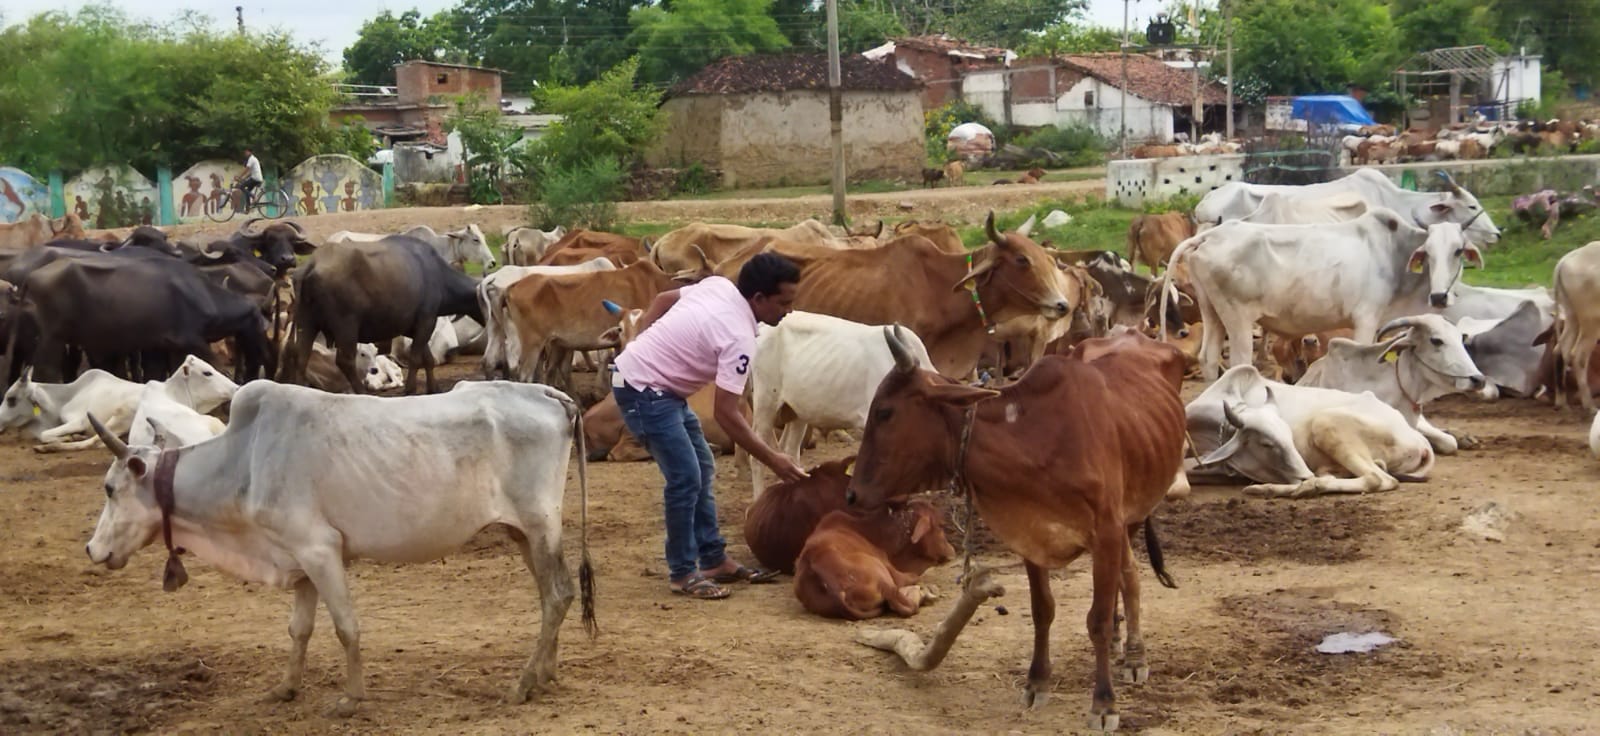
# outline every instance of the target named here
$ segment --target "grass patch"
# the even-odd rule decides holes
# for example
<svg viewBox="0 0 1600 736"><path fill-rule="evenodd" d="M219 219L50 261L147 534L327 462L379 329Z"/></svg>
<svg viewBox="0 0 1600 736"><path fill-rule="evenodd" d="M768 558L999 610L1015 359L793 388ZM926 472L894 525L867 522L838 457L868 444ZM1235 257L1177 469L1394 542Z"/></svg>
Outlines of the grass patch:
<svg viewBox="0 0 1600 736"><path fill-rule="evenodd" d="M1547 241L1542 239L1538 226L1524 223L1513 216L1511 206L1513 196L1479 198L1502 231L1502 237L1497 243L1484 250L1485 269L1480 270L1468 269L1463 277L1466 282L1477 285L1501 287L1522 287L1535 284L1549 287L1556 262L1568 252L1589 242L1600 240L1600 217L1593 214L1562 219L1552 238Z"/></svg>

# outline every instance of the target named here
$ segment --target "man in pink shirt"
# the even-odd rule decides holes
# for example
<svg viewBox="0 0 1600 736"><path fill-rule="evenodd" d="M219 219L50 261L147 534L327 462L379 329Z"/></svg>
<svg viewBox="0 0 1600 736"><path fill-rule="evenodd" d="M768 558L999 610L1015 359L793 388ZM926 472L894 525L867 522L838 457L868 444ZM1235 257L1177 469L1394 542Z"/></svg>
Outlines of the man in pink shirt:
<svg viewBox="0 0 1600 736"><path fill-rule="evenodd" d="M715 381L715 418L732 439L786 481L806 476L794 461L757 437L738 408L755 353L757 322L775 325L792 310L800 273L795 264L777 253L762 253L752 258L740 271L737 284L718 276L659 295L640 320L640 335L617 356L612 389L628 429L652 455L665 479L666 554L673 592L704 599L726 598L730 592L717 583L771 581L777 574L748 568L728 558L718 526L713 490L714 458L686 398Z"/></svg>

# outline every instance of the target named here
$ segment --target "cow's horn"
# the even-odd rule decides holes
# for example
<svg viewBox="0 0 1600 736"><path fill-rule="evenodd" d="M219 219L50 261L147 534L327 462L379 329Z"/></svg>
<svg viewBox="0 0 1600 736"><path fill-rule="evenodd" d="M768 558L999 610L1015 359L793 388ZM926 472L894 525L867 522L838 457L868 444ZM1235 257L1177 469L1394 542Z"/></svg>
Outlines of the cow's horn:
<svg viewBox="0 0 1600 736"><path fill-rule="evenodd" d="M250 236L254 234L252 227L255 223L266 218L258 216L247 219L244 223L242 223L236 233L237 235Z"/></svg>
<svg viewBox="0 0 1600 736"><path fill-rule="evenodd" d="M996 229L994 219L994 214L992 210L988 213L985 222L985 231L987 236L991 242L1001 243L1002 239Z"/></svg>
<svg viewBox="0 0 1600 736"><path fill-rule="evenodd" d="M1243 428L1245 423L1239 415L1234 407L1232 402L1224 401L1222 406L1224 415L1227 421L1233 426Z"/></svg>
<svg viewBox="0 0 1600 736"><path fill-rule="evenodd" d="M895 362L895 368L897 372L909 374L916 369L916 361L911 355L907 347L897 334L899 327L898 323L884 327L885 338Z"/></svg>
<svg viewBox="0 0 1600 736"><path fill-rule="evenodd" d="M285 220L282 224L294 230L298 237L303 240L308 240L308 236L305 230L295 220Z"/></svg>
<svg viewBox="0 0 1600 736"><path fill-rule="evenodd" d="M221 260L225 255L225 248L217 248L218 243L211 243L199 249L200 254L204 257L210 260Z"/></svg>
<svg viewBox="0 0 1600 736"><path fill-rule="evenodd" d="M885 226L884 221L880 218L877 228L873 235L874 238L879 238L882 236Z"/></svg>
<svg viewBox="0 0 1600 736"><path fill-rule="evenodd" d="M117 459L122 460L128 458L129 450L128 445L106 428L92 413L88 413L87 417L95 433L113 454Z"/></svg>
<svg viewBox="0 0 1600 736"><path fill-rule="evenodd" d="M1037 214L1033 214L1015 231L1020 235L1027 237L1031 237L1031 232L1036 222Z"/></svg>
<svg viewBox="0 0 1600 736"><path fill-rule="evenodd" d="M1410 328L1418 324L1418 320L1414 317L1402 317L1390 321L1381 327L1375 335L1374 342L1383 342L1391 332Z"/></svg>

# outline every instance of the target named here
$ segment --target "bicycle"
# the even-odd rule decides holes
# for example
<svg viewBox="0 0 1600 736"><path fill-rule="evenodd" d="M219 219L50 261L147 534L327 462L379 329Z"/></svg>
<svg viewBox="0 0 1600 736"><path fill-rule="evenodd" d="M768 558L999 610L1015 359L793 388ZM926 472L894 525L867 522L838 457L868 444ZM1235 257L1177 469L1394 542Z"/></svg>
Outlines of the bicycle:
<svg viewBox="0 0 1600 736"><path fill-rule="evenodd" d="M214 222L227 222L237 213L247 213L254 209L258 215L275 219L281 218L290 213L290 200L286 190L282 189L268 190L264 183L256 187L252 196L247 198L243 189L239 184L235 183L227 191L226 200L207 199L204 213ZM240 202L244 206L234 206Z"/></svg>

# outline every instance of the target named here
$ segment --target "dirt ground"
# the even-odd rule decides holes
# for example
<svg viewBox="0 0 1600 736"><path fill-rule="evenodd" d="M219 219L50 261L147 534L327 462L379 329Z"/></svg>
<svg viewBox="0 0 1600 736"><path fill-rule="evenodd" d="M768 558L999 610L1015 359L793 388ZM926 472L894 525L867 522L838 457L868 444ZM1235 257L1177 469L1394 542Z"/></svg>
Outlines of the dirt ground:
<svg viewBox="0 0 1600 736"><path fill-rule="evenodd" d="M191 583L173 595L160 591L161 554L148 548L119 573L91 567L83 551L102 505L105 452L38 456L12 433L0 443L0 733L204 732L251 733L1063 733L1080 728L1088 705L1091 655L1083 624L1090 593L1086 559L1053 575L1059 614L1053 631L1056 695L1042 710L1022 711L1020 689L1032 648L1027 583L1018 562L990 541L977 562L997 567L1008 594L983 607L940 669L910 673L890 655L851 643L860 628L907 627L925 636L950 608L948 597L908 620L843 623L810 617L795 602L788 577L768 586L739 586L727 601L694 601L668 594L662 557L660 478L650 463L590 465L590 545L597 567L600 638L584 638L574 607L565 625L556 690L523 707L502 700L532 647L539 612L532 581L499 530L485 531L457 556L411 567L357 563L350 570L371 697L349 721L324 716L339 694L343 658L325 611L319 611L302 699L289 703L262 702L286 662L289 594L239 583L190 558ZM1440 461L1433 480L1384 495L1290 501L1247 499L1235 489L1204 488L1157 511L1177 591L1161 588L1145 573L1145 631L1153 669L1149 684L1117 689L1124 732L1158 734L1599 734L1600 687L1594 680L1600 621L1592 593L1600 576L1600 525L1592 495L1600 469L1587 454L1580 419L1530 402L1454 402L1430 412L1436 424L1476 435L1482 448ZM732 554L749 562L740 524L751 495L727 456L719 461L719 509ZM1464 513L1494 501L1514 513L1503 544L1475 540L1456 530ZM1327 633L1384 630L1400 642L1371 654L1322 655L1311 649ZM574 477L568 491L566 555L576 567L578 499ZM947 593L955 592L959 561L930 571L926 579ZM807 462L843 457L855 448L838 440L821 445Z"/></svg>
<svg viewBox="0 0 1600 736"><path fill-rule="evenodd" d="M1070 182L1044 182L1034 185L1002 185L951 187L884 193L852 194L847 197L847 212L852 219L894 217L942 218L951 222L980 223L987 212L1017 209L1043 199L1103 196L1104 180L1096 179ZM825 194L783 198L651 201L619 203L619 215L629 221L674 224L705 220L740 223L792 223L811 217L827 222L831 216L832 199ZM526 206L417 207L330 214L295 218L316 241L342 229L363 232L395 232L418 224L448 230L476 222L487 232L499 232L503 226L526 223ZM221 236L237 228L242 219L220 224L207 222L169 228L176 237Z"/></svg>

